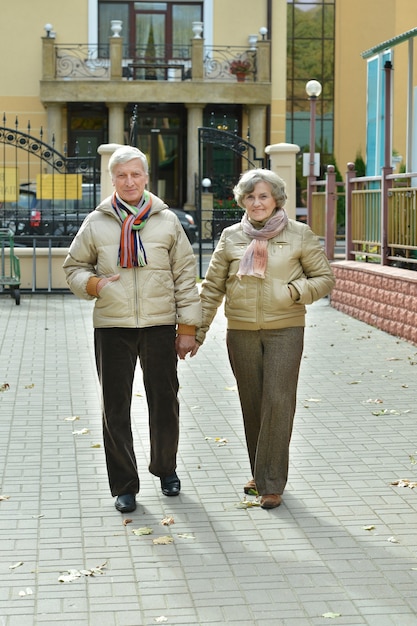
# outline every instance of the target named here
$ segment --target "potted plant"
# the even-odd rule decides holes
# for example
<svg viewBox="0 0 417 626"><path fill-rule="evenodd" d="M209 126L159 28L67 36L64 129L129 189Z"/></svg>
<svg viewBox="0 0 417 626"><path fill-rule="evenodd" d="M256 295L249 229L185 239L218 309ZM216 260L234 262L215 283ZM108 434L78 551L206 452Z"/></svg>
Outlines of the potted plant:
<svg viewBox="0 0 417 626"><path fill-rule="evenodd" d="M251 64L248 60L236 59L230 63L229 70L232 75L236 75L238 82L242 82L245 80L246 76L250 71Z"/></svg>

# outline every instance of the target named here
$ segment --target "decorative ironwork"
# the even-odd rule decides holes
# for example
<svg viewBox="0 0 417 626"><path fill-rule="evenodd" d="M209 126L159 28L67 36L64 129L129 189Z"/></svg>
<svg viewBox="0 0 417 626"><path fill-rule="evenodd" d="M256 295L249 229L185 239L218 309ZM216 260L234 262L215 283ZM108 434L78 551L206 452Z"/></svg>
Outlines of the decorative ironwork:
<svg viewBox="0 0 417 626"><path fill-rule="evenodd" d="M69 44L64 46L55 46L56 56L56 78L64 78L109 79L110 75L109 49L108 45Z"/></svg>
<svg viewBox="0 0 417 626"><path fill-rule="evenodd" d="M230 47L219 47L205 46L204 69L205 78L213 80L228 80L236 83L236 77L231 70L231 63L239 61L247 65L246 76L251 80L255 79L257 67L256 62L256 51L229 46Z"/></svg>
<svg viewBox="0 0 417 626"><path fill-rule="evenodd" d="M38 157L48 164L56 171L60 173L71 173L76 172L81 174L86 173L90 170L95 160L95 156L81 157L77 156L73 157L64 156L55 150L55 138L53 134L50 146L43 141L43 128L40 129L40 138L35 138L29 134L21 132L17 128L17 118L16 121L16 128L12 129L4 126L0 128L0 143L11 146L14 146ZM3 116L3 123L6 124L6 118ZM30 122L28 125L28 131L30 131Z"/></svg>
<svg viewBox="0 0 417 626"><path fill-rule="evenodd" d="M232 151L236 154L243 157L247 160L251 167L261 167L264 163L264 158L256 156L256 148L251 144L235 133L215 128L205 127L199 128L199 141L204 144L209 144L214 145L228 149Z"/></svg>

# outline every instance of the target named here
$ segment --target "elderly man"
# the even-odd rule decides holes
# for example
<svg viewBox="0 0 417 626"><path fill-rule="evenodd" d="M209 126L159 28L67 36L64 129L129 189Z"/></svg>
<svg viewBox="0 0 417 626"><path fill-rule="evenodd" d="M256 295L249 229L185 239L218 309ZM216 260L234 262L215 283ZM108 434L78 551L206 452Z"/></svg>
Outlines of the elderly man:
<svg viewBox="0 0 417 626"><path fill-rule="evenodd" d="M109 483L116 509L123 513L135 510L140 484L131 430L131 409L132 387L137 358L141 365L149 413L150 447L149 471L160 478L162 493L167 496L178 496L181 485L175 470L179 436L179 417L177 359L196 355L195 329L201 322L201 312L196 282L196 267L194 253L177 218L162 200L147 190L148 166L146 157L139 149L125 145L117 149L110 158L109 169L115 191L86 218L71 245L64 266L68 284L75 295L85 299L95 299L93 318L96 364L102 391L103 432Z"/></svg>

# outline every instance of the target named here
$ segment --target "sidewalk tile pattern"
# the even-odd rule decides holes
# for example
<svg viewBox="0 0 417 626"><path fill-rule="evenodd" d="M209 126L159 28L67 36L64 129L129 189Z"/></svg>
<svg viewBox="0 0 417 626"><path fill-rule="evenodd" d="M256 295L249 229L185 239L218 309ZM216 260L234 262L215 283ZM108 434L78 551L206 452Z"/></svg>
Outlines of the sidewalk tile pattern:
<svg viewBox="0 0 417 626"><path fill-rule="evenodd" d="M95 370L92 337L92 304L67 295L23 296L19 308L11 298L0 297L0 497L0 626L149 626L160 623L184 626L319 626L330 623L346 626L417 626L417 489L390 484L399 479L417 480L417 419L417 348L334 310L325 299L309 307L291 454L290 476L281 507L268 512L257 507L241 508L243 486L250 477L238 398L225 347L225 320L220 310L198 356L179 363L181 414L181 436L177 470L184 486L178 498L165 498L160 491L159 480L148 472L148 438L146 401L139 367L135 378L132 408L135 444L142 485L136 512L120 516L108 491L100 421L100 396ZM172 536L172 544L153 544L154 538ZM136 535L133 530L150 527L152 535ZM175 523L167 526L161 522L171 516ZM58 582L71 572L74 580Z"/></svg>

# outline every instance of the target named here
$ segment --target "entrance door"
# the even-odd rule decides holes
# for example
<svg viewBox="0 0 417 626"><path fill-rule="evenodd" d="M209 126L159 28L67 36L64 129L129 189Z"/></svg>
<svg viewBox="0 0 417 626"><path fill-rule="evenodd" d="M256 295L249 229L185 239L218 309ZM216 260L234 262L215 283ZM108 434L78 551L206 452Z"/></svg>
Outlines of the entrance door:
<svg viewBox="0 0 417 626"><path fill-rule="evenodd" d="M183 174L184 132L184 110L169 110L165 111L158 107L150 113L148 107L142 111L138 104L136 108L135 128L131 138L132 143L146 154L149 164L149 189L164 200L168 205L174 208L182 208L184 203L185 183Z"/></svg>

